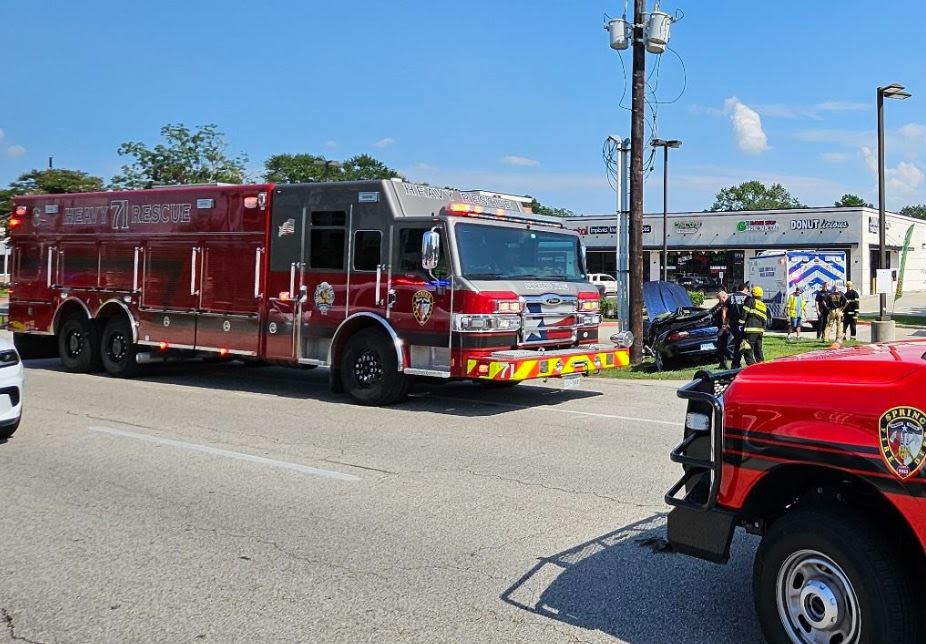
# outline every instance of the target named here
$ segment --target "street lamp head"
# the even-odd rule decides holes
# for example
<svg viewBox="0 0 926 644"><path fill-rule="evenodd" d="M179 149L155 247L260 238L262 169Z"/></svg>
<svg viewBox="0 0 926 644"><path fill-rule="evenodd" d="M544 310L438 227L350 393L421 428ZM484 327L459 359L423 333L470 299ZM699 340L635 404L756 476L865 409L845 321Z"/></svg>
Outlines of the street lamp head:
<svg viewBox="0 0 926 644"><path fill-rule="evenodd" d="M682 142L677 140L651 139L650 145L655 148L657 147L661 147L676 148L680 147Z"/></svg>
<svg viewBox="0 0 926 644"><path fill-rule="evenodd" d="M909 98L911 94L905 91L905 87L897 83L893 83L888 85L878 88L878 94L886 98L901 99Z"/></svg>

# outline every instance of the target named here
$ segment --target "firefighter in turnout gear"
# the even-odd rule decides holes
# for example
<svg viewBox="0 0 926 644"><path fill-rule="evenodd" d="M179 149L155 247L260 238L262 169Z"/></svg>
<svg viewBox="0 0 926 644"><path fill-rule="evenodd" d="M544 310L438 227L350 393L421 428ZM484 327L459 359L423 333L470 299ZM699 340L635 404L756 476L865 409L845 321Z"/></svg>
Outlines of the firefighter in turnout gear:
<svg viewBox="0 0 926 644"><path fill-rule="evenodd" d="M848 301L844 294L838 290L838 286L834 284L832 290L828 294L826 299L827 317L827 322L826 329L824 333L824 342L829 342L830 329L833 333L833 339L835 343L841 343L843 339L843 317L845 308L847 307Z"/></svg>
<svg viewBox="0 0 926 644"><path fill-rule="evenodd" d="M745 358L747 365L764 361L763 348L763 337L768 318L767 308L762 300L763 288L753 285L750 296L746 298L742 308L742 322L743 326ZM748 350L745 349L748 344Z"/></svg>
<svg viewBox="0 0 926 644"><path fill-rule="evenodd" d="M844 310L843 325L843 333L844 337L847 330L851 330L851 339L855 340L857 333L857 322L859 311L859 301L860 297L859 292L855 290L851 281L846 282L847 289L845 296L847 304Z"/></svg>

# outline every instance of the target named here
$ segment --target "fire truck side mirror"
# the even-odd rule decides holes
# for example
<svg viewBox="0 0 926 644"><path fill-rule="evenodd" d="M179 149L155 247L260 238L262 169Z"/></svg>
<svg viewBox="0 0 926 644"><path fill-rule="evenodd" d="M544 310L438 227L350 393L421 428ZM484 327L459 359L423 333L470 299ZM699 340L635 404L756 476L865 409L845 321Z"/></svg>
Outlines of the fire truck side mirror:
<svg viewBox="0 0 926 644"><path fill-rule="evenodd" d="M301 285L299 291L298 303L302 304L306 303L308 299L308 287L305 285Z"/></svg>
<svg viewBox="0 0 926 644"><path fill-rule="evenodd" d="M428 231L424 232L422 239L422 268L427 271L431 271L438 266L440 254L440 236L436 228Z"/></svg>

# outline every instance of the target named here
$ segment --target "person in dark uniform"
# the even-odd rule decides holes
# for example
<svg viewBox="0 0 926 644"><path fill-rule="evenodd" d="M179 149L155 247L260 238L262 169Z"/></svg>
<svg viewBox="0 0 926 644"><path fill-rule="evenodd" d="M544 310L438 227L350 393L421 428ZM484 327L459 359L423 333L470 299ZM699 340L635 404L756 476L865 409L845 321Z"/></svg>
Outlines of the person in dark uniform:
<svg viewBox="0 0 926 644"><path fill-rule="evenodd" d="M730 325L728 303L729 295L722 286L717 294L718 302L712 309L713 322L719 330L717 344L717 353L719 364L718 368L722 370L729 369L728 360L731 360L733 353L731 345L732 334Z"/></svg>
<svg viewBox="0 0 926 644"><path fill-rule="evenodd" d="M847 304L844 311L843 324L843 336L847 330L851 330L851 339L856 341L857 329L857 321L859 313L859 306L860 294L855 290L852 281L847 281L846 284L847 289L844 295L847 301Z"/></svg>
<svg viewBox="0 0 926 644"><path fill-rule="evenodd" d="M827 298L829 291L829 285L825 281L820 287L815 296L815 306L818 317L816 330L817 340L823 340L827 322L828 313Z"/></svg>
<svg viewBox="0 0 926 644"><path fill-rule="evenodd" d="M747 364L764 361L763 344L764 333L768 318L767 308L762 299L764 290L758 286L753 286L750 295L744 302L742 315L744 339L749 346L749 350L745 357Z"/></svg>
<svg viewBox="0 0 926 644"><path fill-rule="evenodd" d="M733 348L732 353L732 368L737 369L741 367L744 336L742 320L743 318L743 306L746 300L749 296L749 282L742 283L737 286L737 291L729 294L727 301L727 318L728 322L731 326L731 340Z"/></svg>

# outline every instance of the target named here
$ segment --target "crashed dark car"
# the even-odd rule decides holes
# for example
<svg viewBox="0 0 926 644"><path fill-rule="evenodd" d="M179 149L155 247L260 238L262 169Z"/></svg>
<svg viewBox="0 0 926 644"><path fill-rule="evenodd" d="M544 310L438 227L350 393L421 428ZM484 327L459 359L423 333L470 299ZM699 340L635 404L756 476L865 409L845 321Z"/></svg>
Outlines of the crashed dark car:
<svg viewBox="0 0 926 644"><path fill-rule="evenodd" d="M669 369L682 360L708 362L716 359L716 355L719 329L715 324L711 310L694 306L688 292L676 283L655 281L643 283L643 294L648 320L644 330L644 344L647 351L651 352L655 359L657 370Z"/></svg>

